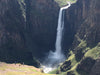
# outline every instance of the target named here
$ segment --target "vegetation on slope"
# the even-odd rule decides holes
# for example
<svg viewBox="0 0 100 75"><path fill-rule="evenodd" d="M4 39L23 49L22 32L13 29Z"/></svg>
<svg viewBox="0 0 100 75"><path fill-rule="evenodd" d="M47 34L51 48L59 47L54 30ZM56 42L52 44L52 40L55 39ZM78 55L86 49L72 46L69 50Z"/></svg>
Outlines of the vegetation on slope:
<svg viewBox="0 0 100 75"><path fill-rule="evenodd" d="M25 0L18 0L20 6L21 12L22 10L22 15L26 21L26 12L25 8L26 4L25 5Z"/></svg>
<svg viewBox="0 0 100 75"><path fill-rule="evenodd" d="M96 47L95 45L95 47L90 49L89 47L89 50L85 53L85 57L90 57L96 60L97 59L100 57L100 43L98 43Z"/></svg>
<svg viewBox="0 0 100 75"><path fill-rule="evenodd" d="M61 7L67 4L67 1L73 3L77 2L75 1L77 0L55 0L59 5Z"/></svg>
<svg viewBox="0 0 100 75"><path fill-rule="evenodd" d="M51 72L52 74L57 73L60 75L89 75L90 72L92 68L95 63L95 62L100 56L100 43L99 43L94 47L92 48L88 47L86 41L84 40L79 39L80 41L79 45L76 47L76 51L72 51L70 50L69 56L67 60L56 70Z"/></svg>

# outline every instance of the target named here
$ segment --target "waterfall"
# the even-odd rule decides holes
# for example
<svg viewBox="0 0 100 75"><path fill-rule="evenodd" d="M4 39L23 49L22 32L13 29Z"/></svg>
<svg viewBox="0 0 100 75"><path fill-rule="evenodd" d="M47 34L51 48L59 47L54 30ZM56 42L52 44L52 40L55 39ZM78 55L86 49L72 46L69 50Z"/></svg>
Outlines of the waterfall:
<svg viewBox="0 0 100 75"><path fill-rule="evenodd" d="M56 43L55 48L56 48L56 52L55 53L59 54L57 55L61 54L62 47L61 46L62 41L62 37L64 26L64 15L63 11L69 7L70 7L70 3L68 1L68 6L62 7L59 12L58 24L57 31Z"/></svg>
<svg viewBox="0 0 100 75"><path fill-rule="evenodd" d="M43 69L45 73L47 73L53 69L55 69L59 64L60 63L64 61L65 61L65 57L63 53L62 52L62 37L64 26L64 12L63 11L72 5L68 2L68 5L64 7L60 8L58 22L57 33L55 47L55 52L51 51L49 53L48 57L46 57L46 59L44 63L45 66L43 66Z"/></svg>

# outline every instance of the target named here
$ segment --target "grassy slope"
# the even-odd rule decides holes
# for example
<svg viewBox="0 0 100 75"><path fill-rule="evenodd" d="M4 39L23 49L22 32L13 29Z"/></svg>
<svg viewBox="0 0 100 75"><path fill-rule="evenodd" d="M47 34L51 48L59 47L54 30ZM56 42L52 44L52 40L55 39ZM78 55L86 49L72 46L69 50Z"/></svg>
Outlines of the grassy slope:
<svg viewBox="0 0 100 75"><path fill-rule="evenodd" d="M74 73L72 74L79 75L77 71L76 70L77 66L80 62L81 61L77 62L75 58L75 53L74 55L72 51L70 51L70 55L71 54L67 60L65 61L69 61L70 59L71 63L71 69L66 71L67 72L63 72L60 74L58 75L66 75L67 73L72 71Z"/></svg>
<svg viewBox="0 0 100 75"><path fill-rule="evenodd" d="M79 65L81 61L87 57L90 57L96 60L97 59L100 57L100 43L98 43L98 45L93 48L91 48L87 47L86 43L87 42L82 40L78 46L78 47L82 49L83 48L82 52L83 50L83 53L85 53L83 57L80 61L77 62L75 58L75 53L74 55L71 51L71 55L66 61L70 60L71 62L71 64L72 68L66 72L65 73L65 74L72 71L73 73L73 74L77 75L81 75L76 71L76 69L78 65L78 63ZM63 75L64 75L64 74L63 73Z"/></svg>
<svg viewBox="0 0 100 75"><path fill-rule="evenodd" d="M25 65L17 64L12 64L0 63L0 75L51 75L49 74L41 73L41 70L32 66ZM54 75L53 73L52 75Z"/></svg>
<svg viewBox="0 0 100 75"><path fill-rule="evenodd" d="M77 0L55 0L59 5L61 7L67 4L67 1L73 3L77 2L75 1Z"/></svg>
<svg viewBox="0 0 100 75"><path fill-rule="evenodd" d="M88 57L91 57L92 59L95 59L95 60L98 59L100 57L100 43L98 43L95 47L91 48L90 47L87 47L87 44L86 41L83 40L80 40L80 44L78 45L78 48L82 49L83 54L84 53L84 56L81 59L80 61L77 61L75 55L72 51L70 51L70 55L66 61L69 61L69 60L71 61L71 69L70 70L68 70L66 72L61 72L59 75L66 75L68 72L71 72L72 74L75 74L75 75L81 75L76 70L79 63L80 64L81 61L84 59ZM53 74L55 73L55 71L54 72L53 71L51 72ZM84 74L84 75L87 75L87 74ZM60 69L59 70L60 71ZM53 72L53 73L52 72ZM83 72L84 73L84 72Z"/></svg>
<svg viewBox="0 0 100 75"><path fill-rule="evenodd" d="M96 47L95 45L95 47L90 49L89 47L89 50L85 53L85 57L90 57L94 59L98 59L100 56L100 43L98 43Z"/></svg>

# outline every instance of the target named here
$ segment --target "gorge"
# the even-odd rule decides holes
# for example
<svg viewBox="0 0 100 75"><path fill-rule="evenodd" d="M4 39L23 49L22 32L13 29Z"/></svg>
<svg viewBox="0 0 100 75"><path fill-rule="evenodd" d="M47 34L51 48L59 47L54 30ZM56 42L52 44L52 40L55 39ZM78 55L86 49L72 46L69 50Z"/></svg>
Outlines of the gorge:
<svg viewBox="0 0 100 75"><path fill-rule="evenodd" d="M55 58L54 58L56 55L60 57L58 58L57 56L57 61L60 62L64 61L63 62L63 63L59 65L57 69L50 73L54 74L65 75L100 75L99 65L100 65L100 14L100 9L99 11L100 5L100 1L98 0L77 0L77 2L71 5L68 9L63 12L63 8L62 11L62 15L60 14L59 16L63 16L62 21L65 24L60 27L58 27L58 32L57 29L57 22L58 18L61 19L61 17L59 18L58 16L60 8L62 7L62 8L66 5L66 1L75 2L74 0L0 0L0 60L1 62L12 63L23 63L29 65L35 66L36 67L40 67L40 65L39 61L42 62L54 63L54 65L49 65L51 66L55 66L56 62ZM54 59L54 61L50 61L47 59ZM59 28L61 28L61 32L60 32L59 32ZM62 60L61 59L61 58L65 58L66 59ZM0 62L0 68L2 64ZM60 33L60 37L58 37L59 34ZM45 59L43 57L47 56ZM3 69L0 69L0 73L1 71ZM41 75L45 75L44 73ZM13 74L11 75L15 75L17 74ZM48 57L51 56L53 57Z"/></svg>

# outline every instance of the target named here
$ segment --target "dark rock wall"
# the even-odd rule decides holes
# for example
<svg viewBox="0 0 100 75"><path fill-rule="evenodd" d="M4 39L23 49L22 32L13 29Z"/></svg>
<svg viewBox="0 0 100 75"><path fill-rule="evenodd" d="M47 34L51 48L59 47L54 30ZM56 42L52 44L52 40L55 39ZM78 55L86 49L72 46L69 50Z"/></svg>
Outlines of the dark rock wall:
<svg viewBox="0 0 100 75"><path fill-rule="evenodd" d="M79 37L87 41L88 46L95 46L99 41L100 43L99 37L100 39L100 35L99 31L100 33L99 27L100 29L100 21L99 23L100 12L99 14L100 10L99 12L100 2L97 1L99 0L92 0L90 3L90 5L88 5L90 9L89 8L87 15L88 13L87 18L83 21L83 25L82 23L80 29L78 33Z"/></svg>
<svg viewBox="0 0 100 75"><path fill-rule="evenodd" d="M89 75L100 75L100 59L99 57L96 61L95 65L91 68L93 69L91 70Z"/></svg>
<svg viewBox="0 0 100 75"><path fill-rule="evenodd" d="M39 58L43 57L43 56L45 52L49 52L49 50L54 50L54 46L56 37L57 17L58 18L59 7L58 4L55 3L54 0L20 0L11 0L13 1L7 0L0 0L0 61L13 62L25 62L27 64L32 64L35 62L32 62L34 56Z"/></svg>
<svg viewBox="0 0 100 75"><path fill-rule="evenodd" d="M99 57L98 60L95 61L97 62L92 62L91 60L91 64L89 59L89 62L88 62L85 60L83 60L84 58L84 54L86 53L81 51L85 51L85 50L88 46L90 49L96 46L100 41L100 20L99 22L100 16L100 9L99 11L100 5L100 1L98 0L78 0L77 3L72 5L66 12L66 24L65 28L67 31L67 27L69 27L71 28L70 31L73 31L69 33L73 34L73 37L70 38L73 38L72 44L71 46L73 47L71 47L74 53L75 53L75 57L77 61L78 61L82 60L82 61L78 66L77 68L79 68L78 72L80 72L80 75L85 75L89 75L89 72L90 74L91 75L98 75L100 74L98 68L99 70ZM83 44L81 43L85 43L82 41L85 41L86 46L84 47L79 47L80 43ZM86 65L84 65L82 67L83 61L86 62L87 66L88 64L88 68ZM68 33L66 30L66 34L68 37ZM82 72L87 72L84 74L84 73L82 74ZM89 64L90 66L90 71L89 70ZM93 60L94 61L94 58Z"/></svg>
<svg viewBox="0 0 100 75"><path fill-rule="evenodd" d="M79 44L76 40L75 35L78 33L82 23L83 23L83 22L88 16L88 11L90 7L90 1L88 0L87 1L83 0L78 0L77 3L71 5L71 7L70 7L66 10L65 21L65 25L63 39L63 48L68 49L72 47L72 46L75 47ZM74 42L76 43L73 43ZM72 45L73 44L75 45Z"/></svg>
<svg viewBox="0 0 100 75"><path fill-rule="evenodd" d="M18 0L11 0L13 1L7 0L0 0L0 60L3 61L11 62L9 61L13 62L17 60L20 61L23 59L24 61L24 58L27 58L23 56L23 52L24 54L26 49L25 45L24 32L24 26L25 24L24 19L21 12L20 7L17 1Z"/></svg>
<svg viewBox="0 0 100 75"><path fill-rule="evenodd" d="M100 23L99 19L100 15L100 10L99 12L100 2L97 0L90 0L92 1L88 0L78 0L77 3L72 5L66 12L66 23L65 27L66 31L66 38L71 37L71 39L75 39L72 41L74 43L71 43L73 47L74 50L76 46L77 47L78 44L80 43L78 38L80 38L82 40L86 40L89 47L90 46L95 46L99 41L100 43L100 32L99 34L100 30L99 31L100 25L99 27ZM68 29L69 28L71 29ZM70 31L67 31L68 30Z"/></svg>
<svg viewBox="0 0 100 75"><path fill-rule="evenodd" d="M35 51L35 55L39 56L39 57L43 56L40 54L43 54L47 52L49 52L49 50L54 50L56 35L57 20L58 16L59 8L58 4L55 3L54 0L41 0L43 1L39 0L30 0L30 4L29 4L27 9L28 13L26 14L28 14L27 19L27 27L29 31L29 33L31 37L32 41L30 42L34 43L35 47L35 49L36 50L32 49L34 50L30 49L34 52Z"/></svg>

